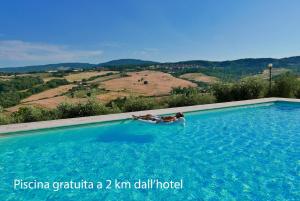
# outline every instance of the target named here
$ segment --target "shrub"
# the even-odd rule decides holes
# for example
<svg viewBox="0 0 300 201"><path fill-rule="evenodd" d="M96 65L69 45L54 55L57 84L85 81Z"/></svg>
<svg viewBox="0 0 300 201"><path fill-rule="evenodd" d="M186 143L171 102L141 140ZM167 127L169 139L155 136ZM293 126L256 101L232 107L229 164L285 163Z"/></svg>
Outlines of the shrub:
<svg viewBox="0 0 300 201"><path fill-rule="evenodd" d="M212 88L214 96L215 95L218 102L223 102L237 100L244 100L251 99L260 98L265 96L267 91L267 82L260 78L253 77L249 77L241 80L239 82L232 84L225 83L221 83L215 84Z"/></svg>
<svg viewBox="0 0 300 201"><path fill-rule="evenodd" d="M57 111L58 117L61 118L68 118L75 117L76 115L74 111L74 107L76 107L72 104L66 103L62 103L58 105L56 109Z"/></svg>
<svg viewBox="0 0 300 201"><path fill-rule="evenodd" d="M125 72L121 72L120 75L120 77L128 77L129 75Z"/></svg>
<svg viewBox="0 0 300 201"><path fill-rule="evenodd" d="M32 87L39 84L43 84L43 80L39 77L25 76L17 76L19 77L15 77L10 80L6 81L0 81L0 92L8 92L13 91L24 90Z"/></svg>
<svg viewBox="0 0 300 201"><path fill-rule="evenodd" d="M254 77L249 77L244 79L243 79L239 82L233 85L232 91L234 100L243 100L260 98L265 96L266 95L267 83L262 79Z"/></svg>
<svg viewBox="0 0 300 201"><path fill-rule="evenodd" d="M0 100L1 106L5 108L8 107L13 106L18 104L22 98L22 93L20 92L8 92L6 93L0 93Z"/></svg>
<svg viewBox="0 0 300 201"><path fill-rule="evenodd" d="M207 94L198 94L184 95L180 94L178 95L172 95L166 99L165 100L165 101L169 108L170 107L177 107L186 106L197 105L213 103L215 102L215 98L213 95Z"/></svg>
<svg viewBox="0 0 300 201"><path fill-rule="evenodd" d="M111 113L121 113L122 111L118 105L113 102L111 104Z"/></svg>
<svg viewBox="0 0 300 201"><path fill-rule="evenodd" d="M220 83L216 83L218 84L213 85L212 89L213 93L216 98L217 102L223 102L235 100L234 99L232 91L232 84Z"/></svg>
<svg viewBox="0 0 300 201"><path fill-rule="evenodd" d="M0 113L0 125L4 125L7 124L12 123L11 119L9 115L6 115L2 113Z"/></svg>
<svg viewBox="0 0 300 201"><path fill-rule="evenodd" d="M300 85L295 93L295 97L299 99L300 99Z"/></svg>
<svg viewBox="0 0 300 201"><path fill-rule="evenodd" d="M132 97L126 98L126 97L121 101L120 99L118 104L120 105L121 102L124 102L121 104L121 108L123 112L130 112L135 111L148 110L153 109L158 107L158 106L157 102L153 99L152 98L136 97Z"/></svg>
<svg viewBox="0 0 300 201"><path fill-rule="evenodd" d="M67 75L68 75L68 73L61 71L57 71L59 72L54 72L49 75L52 77L63 77Z"/></svg>
<svg viewBox="0 0 300 201"><path fill-rule="evenodd" d="M41 121L55 119L56 117L56 115L54 111L30 106L28 107L22 107L17 111L12 113L11 116L13 122L17 123L28 122Z"/></svg>
<svg viewBox="0 0 300 201"><path fill-rule="evenodd" d="M34 94L39 93L46 90L58 87L58 86L65 85L69 83L66 79L53 79L49 81L44 84L36 86L28 90L31 94Z"/></svg>
<svg viewBox="0 0 300 201"><path fill-rule="evenodd" d="M200 92L198 88L192 87L174 87L176 88L172 88L171 93L171 94L175 95L180 94L188 95L197 94Z"/></svg>
<svg viewBox="0 0 300 201"><path fill-rule="evenodd" d="M33 94L41 92L51 88L54 88L61 85L68 84L68 81L64 79L55 79L51 80L46 83L44 83L42 79L39 77L26 76L22 77L16 77L8 81L0 81L0 100L1 106L6 107L14 106L15 105L19 104L20 100L25 98Z"/></svg>
<svg viewBox="0 0 300 201"><path fill-rule="evenodd" d="M56 88L58 86L65 85L69 83L66 79L53 79L51 80L47 82L46 81L46 86L49 88Z"/></svg>
<svg viewBox="0 0 300 201"><path fill-rule="evenodd" d="M85 79L85 81L91 81L96 79L99 78L107 76L110 76L114 74L113 72L111 72L104 74L100 75L96 75L88 78L89 79Z"/></svg>
<svg viewBox="0 0 300 201"><path fill-rule="evenodd" d="M272 92L274 96L280 97L284 97L289 98L294 97L299 95L299 81L298 81L296 76L290 73L288 73L278 76L275 82Z"/></svg>
<svg viewBox="0 0 300 201"><path fill-rule="evenodd" d="M102 104L93 100L89 100L87 103L83 103L75 104L64 103L60 104L57 108L57 113L60 119L61 118L70 118L88 116L99 115L106 114L110 113L110 112L109 108L108 108Z"/></svg>

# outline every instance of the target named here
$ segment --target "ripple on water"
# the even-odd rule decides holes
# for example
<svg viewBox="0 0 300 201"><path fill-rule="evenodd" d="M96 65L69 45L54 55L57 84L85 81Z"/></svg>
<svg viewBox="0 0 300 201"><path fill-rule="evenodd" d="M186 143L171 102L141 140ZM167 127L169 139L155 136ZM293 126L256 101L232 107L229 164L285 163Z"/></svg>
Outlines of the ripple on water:
<svg viewBox="0 0 300 201"><path fill-rule="evenodd" d="M10 200L177 200L300 200L300 106L293 104L278 103L269 106L228 109L217 111L186 114L187 125L149 125L131 121L120 123L44 131L49 133L40 136L38 132L33 135L1 139L0 154L0 179L3 189L0 193L1 199ZM49 181L62 180L78 180L84 179L96 181L100 179L112 179L116 178L129 180L144 179L150 178L163 180L184 179L184 190L146 190L76 191L63 191L56 193L49 191L14 191L11 187L11 182L15 178Z"/></svg>

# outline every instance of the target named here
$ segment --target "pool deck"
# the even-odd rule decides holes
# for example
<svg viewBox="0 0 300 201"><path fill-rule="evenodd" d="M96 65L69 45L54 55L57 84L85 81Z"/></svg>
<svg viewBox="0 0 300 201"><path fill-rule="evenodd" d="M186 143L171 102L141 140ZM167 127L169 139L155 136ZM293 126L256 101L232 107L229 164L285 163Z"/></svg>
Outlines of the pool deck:
<svg viewBox="0 0 300 201"><path fill-rule="evenodd" d="M300 103L300 99L282 98L263 98L261 99L256 99L240 101L229 102L199 105L192 106L171 108L152 110L134 112L114 114L94 116L75 118L46 121L26 123L12 124L0 126L0 135L4 136L5 134L24 131L38 130L41 129L53 128L70 126L87 124L113 121L129 119L134 115L138 115L151 114L155 115L172 114L178 112L189 112L207 110L222 108L233 107L247 105L264 103L281 101L292 102L296 102Z"/></svg>

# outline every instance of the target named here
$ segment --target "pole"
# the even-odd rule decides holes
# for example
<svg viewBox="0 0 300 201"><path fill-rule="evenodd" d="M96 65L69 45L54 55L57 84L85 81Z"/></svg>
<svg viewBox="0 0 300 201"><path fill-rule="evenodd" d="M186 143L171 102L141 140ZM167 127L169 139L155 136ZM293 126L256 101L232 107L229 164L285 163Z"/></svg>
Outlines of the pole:
<svg viewBox="0 0 300 201"><path fill-rule="evenodd" d="M269 63L271 64L268 64L269 70L269 93L271 96L272 84L272 70L273 64Z"/></svg>

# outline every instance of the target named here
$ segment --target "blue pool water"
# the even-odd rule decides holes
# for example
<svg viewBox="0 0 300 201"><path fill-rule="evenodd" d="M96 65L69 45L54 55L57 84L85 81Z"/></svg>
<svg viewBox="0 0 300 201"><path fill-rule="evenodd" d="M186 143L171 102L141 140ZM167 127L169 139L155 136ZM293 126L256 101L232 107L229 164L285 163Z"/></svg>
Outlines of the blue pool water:
<svg viewBox="0 0 300 201"><path fill-rule="evenodd" d="M186 115L186 125L179 124L169 125L154 125L129 120L125 121L79 127L45 130L12 137L0 138L0 201L57 200L65 201L72 200L82 201L105 200L239 200L245 201L284 200L300 200L300 104L280 103L268 104L192 113ZM83 180L96 181L110 179L118 179L124 181L134 181L140 179L183 180L183 189L152 189L148 190L134 189L92 189L88 190L66 189L55 192L51 189L27 190L13 189L13 179L21 179L27 181L79 181Z"/></svg>

